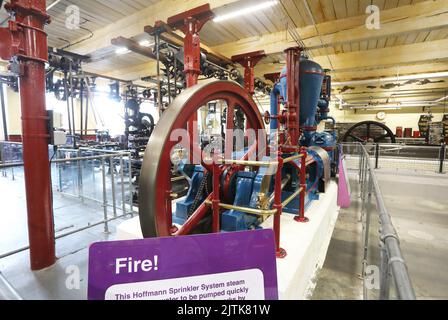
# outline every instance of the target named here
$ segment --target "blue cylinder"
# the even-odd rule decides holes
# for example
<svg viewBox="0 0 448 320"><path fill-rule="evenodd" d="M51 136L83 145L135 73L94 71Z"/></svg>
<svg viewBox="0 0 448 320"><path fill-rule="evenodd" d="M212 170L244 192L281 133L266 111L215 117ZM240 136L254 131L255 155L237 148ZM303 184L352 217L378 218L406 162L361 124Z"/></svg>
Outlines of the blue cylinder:
<svg viewBox="0 0 448 320"><path fill-rule="evenodd" d="M336 142L334 137L331 133L327 132L320 132L314 134L311 140L311 145L320 147L326 150L332 149L336 146Z"/></svg>
<svg viewBox="0 0 448 320"><path fill-rule="evenodd" d="M282 97L285 102L287 101L287 82L286 73L287 69L285 66L282 70L280 77L279 83L280 85L280 93Z"/></svg>
<svg viewBox="0 0 448 320"><path fill-rule="evenodd" d="M316 115L319 99L321 94L323 81L325 75L321 66L315 62L304 58L300 63L300 127L314 127L317 125L316 120Z"/></svg>

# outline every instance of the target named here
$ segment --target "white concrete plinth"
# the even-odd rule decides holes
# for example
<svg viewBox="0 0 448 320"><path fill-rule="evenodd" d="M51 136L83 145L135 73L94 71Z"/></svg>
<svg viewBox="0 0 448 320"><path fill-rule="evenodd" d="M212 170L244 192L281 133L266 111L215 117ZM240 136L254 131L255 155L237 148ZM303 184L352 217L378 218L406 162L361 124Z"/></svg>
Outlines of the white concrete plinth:
<svg viewBox="0 0 448 320"><path fill-rule="evenodd" d="M299 223L293 220L294 216L287 214L282 215L281 220L281 238L280 243L282 248L286 250L287 256L282 259L277 259L277 264L279 295L281 300L297 300L306 299L311 295L315 285L313 280L318 270L322 268L333 231L340 209L337 205L337 184L333 181L328 184L326 193L320 195L320 200L313 202L305 215L311 220L307 223ZM117 227L117 240L123 240L142 239L142 234L140 227L139 217L137 217L126 221ZM272 228L272 216L261 225L266 228Z"/></svg>
<svg viewBox="0 0 448 320"><path fill-rule="evenodd" d="M277 259L277 265L279 296L280 300L300 300L307 299L313 292L315 285L313 280L317 271L321 269L325 260L329 244L340 209L337 205L337 195L338 185L333 181L328 184L326 194L320 194L320 201L314 201L306 212L306 216L310 221L306 223L300 223L295 221L293 215L283 214L281 218L280 247L287 251L287 256L282 259ZM271 216L262 226L266 228L272 227L273 220Z"/></svg>

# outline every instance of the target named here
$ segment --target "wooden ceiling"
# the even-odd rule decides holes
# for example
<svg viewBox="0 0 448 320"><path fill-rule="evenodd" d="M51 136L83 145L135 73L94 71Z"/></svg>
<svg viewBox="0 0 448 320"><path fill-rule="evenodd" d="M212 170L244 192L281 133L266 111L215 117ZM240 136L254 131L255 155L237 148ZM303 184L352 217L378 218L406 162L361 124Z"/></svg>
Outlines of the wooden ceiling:
<svg viewBox="0 0 448 320"><path fill-rule="evenodd" d="M279 0L275 6L246 16L218 23L208 22L201 32L201 41L226 56L257 50L265 50L269 56L256 67L257 76L280 70L284 64L283 50L296 44L297 34L307 47L311 58L331 70L335 82L339 82L423 73L448 71L448 0ZM68 49L81 54L90 54L96 58L94 63L86 65L86 70L132 80L154 74L155 62L133 53L117 56L110 40L118 36L140 39L144 37L143 26L152 24L157 20L165 20L170 16L208 2L218 16L262 1L259 0L61 0L49 11L54 21L47 28L50 45L60 47L79 42ZM337 98L347 102L372 101L372 97L390 98L398 89L414 93L432 91L424 99L443 96L448 87L448 77L423 80L420 84L395 81L396 86L362 85L354 82L347 86L335 86L334 91ZM79 6L81 13L81 30L68 30L65 26L65 9L72 4ZM365 27L366 7L372 3L381 9L381 26L380 30L369 30Z"/></svg>

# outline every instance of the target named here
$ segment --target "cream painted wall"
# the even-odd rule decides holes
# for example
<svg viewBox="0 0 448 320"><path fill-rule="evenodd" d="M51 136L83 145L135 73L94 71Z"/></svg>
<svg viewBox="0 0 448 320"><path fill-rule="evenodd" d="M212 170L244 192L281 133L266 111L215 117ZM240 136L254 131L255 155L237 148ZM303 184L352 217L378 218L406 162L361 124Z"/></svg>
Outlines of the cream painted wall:
<svg viewBox="0 0 448 320"><path fill-rule="evenodd" d="M358 110L356 113L352 110L339 110L332 106L330 113L338 122L351 122L355 123L368 120L381 122L385 123L394 133L396 131L396 127L400 126L404 128L413 128L413 132L419 130L418 123L421 115L427 113L427 111L423 111L422 108L414 108L398 110L392 110L384 111L386 114L386 119L383 121L378 120L376 116L378 112L374 111L362 111ZM432 113L434 117L432 121L436 122L441 121L445 110L438 108L440 109L432 109Z"/></svg>
<svg viewBox="0 0 448 320"><path fill-rule="evenodd" d="M8 135L21 135L21 118L20 95L9 88L7 88L5 97L6 103L8 127ZM58 101L50 95L46 100L48 110L53 110L56 112L62 111L63 115L62 121L64 129L68 129L68 121L66 115L66 102ZM75 126L78 131L80 127L80 101L75 98ZM89 110L88 129L95 130L97 127L91 107Z"/></svg>
<svg viewBox="0 0 448 320"><path fill-rule="evenodd" d="M412 108L406 109L385 111L386 115L386 119L383 121L378 120L376 116L378 112L376 111L357 111L356 113L352 110L340 110L332 103L329 115L334 117L337 122L351 122L356 123L369 120L372 121L384 122L395 134L396 127L400 126L404 128L413 128L413 132L419 130L418 123L421 115L427 113L427 111L423 111L422 108ZM435 122L441 121L444 113L443 108L438 108L436 109L432 108L433 120ZM270 108L267 99L263 99L261 105L260 111L263 113ZM326 125L322 122L319 126L318 131L323 131ZM448 105L445 112L448 113Z"/></svg>
<svg viewBox="0 0 448 320"><path fill-rule="evenodd" d="M9 87L6 90L6 96L5 98L6 102L6 106L8 118L7 120L8 132L9 135L21 135L21 113L20 98L19 94L15 92Z"/></svg>

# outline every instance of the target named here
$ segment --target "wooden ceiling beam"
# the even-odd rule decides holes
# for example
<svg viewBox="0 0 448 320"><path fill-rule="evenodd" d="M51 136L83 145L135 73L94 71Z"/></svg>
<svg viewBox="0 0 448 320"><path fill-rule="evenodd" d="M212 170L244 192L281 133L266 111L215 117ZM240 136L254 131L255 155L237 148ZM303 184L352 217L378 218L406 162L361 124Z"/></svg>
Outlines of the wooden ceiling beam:
<svg viewBox="0 0 448 320"><path fill-rule="evenodd" d="M325 22L315 26L308 26L296 29L307 49L312 50L343 43L363 41L404 34L412 32L419 32L448 27L448 0L437 0L433 1L427 1L392 9L381 11L381 28L378 30L368 30L365 25L367 15L353 17ZM297 44L287 31L283 31L255 37L246 38L238 41L215 46L213 49L223 54L228 56L256 50L263 50L268 54L273 54L281 52L286 48ZM319 34L315 31L317 27Z"/></svg>
<svg viewBox="0 0 448 320"><path fill-rule="evenodd" d="M89 54L103 48L111 46L111 40L120 36L127 38L131 38L144 32L144 27L148 25L154 25L157 19L165 21L172 16L210 2L211 9L214 10L238 1L240 0L191 0L187 1L167 0L163 0L155 3L142 10L117 21L114 23L95 31L92 38L77 45L72 46L69 50L81 54Z"/></svg>
<svg viewBox="0 0 448 320"><path fill-rule="evenodd" d="M388 76L398 74L404 74L439 71L446 71L448 64L439 62L448 60L448 39L444 39L385 48L344 53L312 57L315 61L321 64L324 68L335 69L334 78L338 81L350 80L362 77ZM381 15L383 23L380 30L370 32L364 26L366 15L353 17L318 24L317 27L327 45L339 41L354 40L348 36L355 36L355 40L361 38L376 37L384 32L408 32L443 25L448 28L448 0L436 0L434 1L426 1L382 11ZM235 42L204 49L211 52L218 52L224 56L229 56L255 50L262 49L269 54L281 52L286 48L296 44L288 33L284 31L257 37L251 37ZM155 64L150 62L119 70L112 71L114 73L125 72L130 69L132 75L154 75ZM257 76L262 76L267 73L278 72L284 65L283 60L279 63L267 63L262 61L255 70ZM305 43L315 45L318 37L313 25L298 29ZM227 1L215 1L222 4ZM178 42L183 38L179 36ZM145 68L138 71L141 66ZM321 50L323 54L327 50Z"/></svg>
<svg viewBox="0 0 448 320"><path fill-rule="evenodd" d="M448 39L440 40L390 47L361 51L330 55L323 57L317 57L313 59L325 68L329 68L336 71L341 70L352 70L372 67L385 66L394 66L407 63L434 62L439 60L448 58Z"/></svg>
<svg viewBox="0 0 448 320"><path fill-rule="evenodd" d="M360 76L364 74L364 70L382 68L397 69L397 66L421 63L427 66L440 61L448 61L448 39L443 39L434 41L377 49L352 52L315 57L312 59L325 68L333 70L334 78L340 81L339 77L339 73L351 72L351 74ZM258 76L281 69L285 65L284 61L279 61L275 63L261 63L254 69ZM444 71L448 65L441 63L437 68ZM421 68L421 72L429 72Z"/></svg>
<svg viewBox="0 0 448 320"><path fill-rule="evenodd" d="M176 33L164 22L158 21L158 27L165 31L160 34L160 39L163 41L176 46L183 47L184 43L184 37ZM230 65L234 64L230 58L223 55L219 52L201 42L201 49L207 56L210 61L214 63L223 66ZM152 36L156 32L156 28L152 26L145 26L144 31Z"/></svg>
<svg viewBox="0 0 448 320"><path fill-rule="evenodd" d="M439 40L421 43L363 51L352 52L333 55L326 57L316 57L314 60L322 65L322 67L330 69L334 68L333 76L336 81L350 80L356 78L366 78L371 77L413 74L427 72L448 71L448 39ZM139 64L123 69L116 69L111 73L118 74L122 73L128 77L127 73L130 69L133 76L138 75L146 76L155 74L155 63L152 61L143 64ZM255 69L256 76L261 77L265 74L280 71L283 67L285 62L271 63L262 61ZM89 69L89 64L85 66Z"/></svg>
<svg viewBox="0 0 448 320"><path fill-rule="evenodd" d="M337 80L342 82L343 81L360 80L371 79L375 78L396 76L411 75L425 73L439 72L448 71L448 58L447 61L434 62L420 63L406 64L402 64L395 66L379 66L374 68L368 69L364 69L361 73L358 71L344 70L340 70L337 74Z"/></svg>

